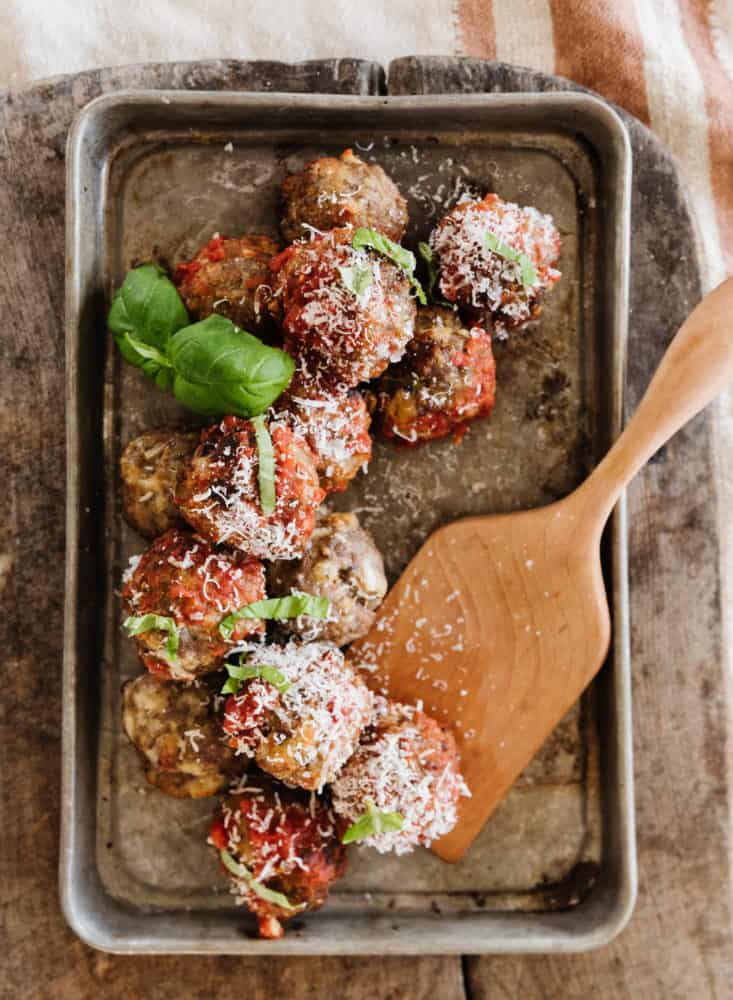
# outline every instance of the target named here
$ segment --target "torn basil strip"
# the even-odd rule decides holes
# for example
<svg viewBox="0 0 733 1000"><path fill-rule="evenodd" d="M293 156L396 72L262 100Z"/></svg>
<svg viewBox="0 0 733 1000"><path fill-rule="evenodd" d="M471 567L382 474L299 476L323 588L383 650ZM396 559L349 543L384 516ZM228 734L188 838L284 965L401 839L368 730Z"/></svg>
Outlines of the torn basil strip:
<svg viewBox="0 0 733 1000"><path fill-rule="evenodd" d="M245 883L249 891L260 898L284 910L295 912L301 908L290 903L286 896L279 892L269 889L260 882L256 880L247 867L237 862L229 852L223 849L220 852L221 861L231 874Z"/></svg>
<svg viewBox="0 0 733 1000"><path fill-rule="evenodd" d="M276 473L274 449L272 439L263 415L259 415L253 418L251 422L254 427L258 454L258 481L262 511L267 516L273 515L276 505L276 498L275 479Z"/></svg>
<svg viewBox="0 0 733 1000"><path fill-rule="evenodd" d="M330 601L325 596L297 593L282 597L263 599L244 606L228 616L220 623L219 630L223 638L230 639L237 622L242 619L281 620L296 618L302 615L318 618L326 618L330 610Z"/></svg>
<svg viewBox="0 0 733 1000"><path fill-rule="evenodd" d="M166 650L169 660L176 663L180 640L179 630L173 618L151 613L140 616L130 616L123 623L123 627L127 629L128 636L133 637L148 631L159 630L167 632Z"/></svg>
<svg viewBox="0 0 733 1000"><path fill-rule="evenodd" d="M292 685L285 677L279 669L272 665L264 664L251 665L242 662L241 656L239 664L225 664L229 677L221 690L221 694L237 694L243 682L252 679L261 679L267 681L283 695Z"/></svg>
<svg viewBox="0 0 733 1000"><path fill-rule="evenodd" d="M342 837L342 844L364 841L371 836L376 836L382 833L400 831L404 823L404 817L398 812L386 812L377 809L372 799L368 798L365 800L366 812L346 830Z"/></svg>
<svg viewBox="0 0 733 1000"><path fill-rule="evenodd" d="M487 247L493 252L504 259L520 265L521 281L522 285L526 288L536 285L538 280L533 264L527 255L516 250L504 242L492 232L486 232L485 240Z"/></svg>
<svg viewBox="0 0 733 1000"><path fill-rule="evenodd" d="M415 255L409 250L396 243L379 231L367 228L357 228L352 239L352 247L357 250L364 249L371 249L388 259L403 270L407 276L419 302L423 305L427 305L427 299L421 284L415 275L416 263Z"/></svg>

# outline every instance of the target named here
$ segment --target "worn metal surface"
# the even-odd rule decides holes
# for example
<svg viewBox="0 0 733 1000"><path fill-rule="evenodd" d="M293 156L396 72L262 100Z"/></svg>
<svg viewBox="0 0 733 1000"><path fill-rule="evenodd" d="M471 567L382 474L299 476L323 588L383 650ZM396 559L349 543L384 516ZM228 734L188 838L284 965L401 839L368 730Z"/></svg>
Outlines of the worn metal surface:
<svg viewBox="0 0 733 1000"><path fill-rule="evenodd" d="M727 725L718 576L715 457L710 418L704 415L666 447L664 459L647 468L630 488L632 649L634 668L635 784L637 797L641 890L632 923L610 946L587 955L459 957L299 958L196 956L112 956L91 950L70 931L59 912L57 889L61 711L61 638L63 583L64 425L63 315L64 145L71 119L94 95L130 87L351 92L375 92L384 75L376 66L344 60L302 65L221 61L192 64L151 64L80 73L0 95L0 248L1 440L9 481L0 498L4 533L0 558L0 632L4 648L0 740L4 771L0 791L0 871L4 888L0 905L6 944L0 975L0 991L19 1000L89 1000L137 997L153 1000L180 1000L182 982L190 996L230 996L245 988L251 998L338 996L344 1000L398 997L406 1000L612 996L617 1000L724 997L731 981L729 786L725 763ZM631 115L624 115L634 151L631 308L627 412L634 407L672 333L701 296L691 216L675 164L658 140ZM446 58L406 58L390 65L391 93L572 89L570 81L489 61ZM689 569L680 572L682 552Z"/></svg>
<svg viewBox="0 0 733 1000"><path fill-rule="evenodd" d="M276 231L275 198L283 174L319 154L354 145L383 164L409 197L412 222L407 242L426 237L432 222L467 186L551 211L563 235L562 278L536 330L497 345L500 396L492 421L477 424L459 448L445 441L411 452L380 444L368 474L351 487L339 504L358 511L374 533L394 577L433 527L457 516L534 506L564 494L578 482L618 427L625 320L627 153L622 128L602 103L586 98L366 102L158 94L105 100L89 110L71 138L69 225L72 268L68 305L71 460L70 496L78 489L90 497L83 527L99 540L93 554L76 564L75 509L70 536L67 671L83 683L93 680L78 662L97 635L99 676L82 694L100 730L82 726L66 816L62 884L68 917L97 944L125 949L251 950L253 944L239 934L230 899L204 844L211 804L167 801L147 785L119 727L119 683L140 669L131 646L120 637L116 591L126 558L144 545L119 519L116 468L120 447L142 429L191 418L121 361L103 336L105 300L128 268L153 253L164 261L178 260L215 232ZM604 724L605 762L600 764L594 696L569 718L491 821L466 859L452 868L423 851L403 860L356 852L350 875L335 891L327 909L291 931L284 941L253 946L282 952L437 951L569 948L598 943L620 927L633 895L629 810L617 730ZM623 679L625 642L623 538L617 518L614 557L609 563L616 624L616 662ZM83 850L92 847L87 783L97 779L96 868L83 888L75 877ZM96 599L80 635L74 626L83 575L93 574ZM566 908L580 901L595 882L601 885L587 914L532 917L527 911ZM601 718L627 713L622 687L606 686ZM174 919L148 916L129 926L130 909L178 911ZM69 705L69 746L74 721ZM95 900L82 897L94 884Z"/></svg>

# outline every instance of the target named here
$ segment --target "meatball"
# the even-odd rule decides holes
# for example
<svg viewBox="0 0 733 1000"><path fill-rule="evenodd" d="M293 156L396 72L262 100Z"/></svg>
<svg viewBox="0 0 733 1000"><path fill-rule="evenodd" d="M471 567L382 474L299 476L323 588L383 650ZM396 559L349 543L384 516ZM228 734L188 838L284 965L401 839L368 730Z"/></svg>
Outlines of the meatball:
<svg viewBox="0 0 733 1000"><path fill-rule="evenodd" d="M372 442L369 432L371 420L364 397L356 390L340 393L311 395L303 389L291 387L277 403L277 416L285 420L295 433L306 441L314 454L321 487L327 493L344 491L361 468L367 465L371 458Z"/></svg>
<svg viewBox="0 0 733 1000"><path fill-rule="evenodd" d="M189 433L161 430L150 430L130 441L121 455L120 466L124 515L131 526L144 536L153 538L183 523L174 501L174 493L179 473L196 448L199 436L198 431Z"/></svg>
<svg viewBox="0 0 733 1000"><path fill-rule="evenodd" d="M440 291L447 300L486 315L498 333L523 326L539 314L542 294L562 276L555 268L560 252L560 237L551 216L541 214L537 209L506 202L493 193L480 200L462 200L440 221L430 237L430 247L438 257ZM487 238L493 241L493 247L488 244ZM516 258L522 254L525 262Z"/></svg>
<svg viewBox="0 0 733 1000"><path fill-rule="evenodd" d="M274 595L297 591L324 596L330 600L330 612L327 620L304 616L283 624L308 639L322 639L344 646L367 634L375 618L375 613L388 590L382 557L369 533L362 528L355 514L326 512L319 520L302 559L296 562L277 562L269 568L270 590Z"/></svg>
<svg viewBox="0 0 733 1000"><path fill-rule="evenodd" d="M345 826L353 824L372 808L384 813L398 813L402 821L401 828L373 832L360 840L381 852L407 853L419 845L429 846L432 841L450 832L457 820L457 804L461 796L471 795L459 771L459 757L453 736L433 719L414 707L388 701L379 697L372 726L366 730L358 749L343 768L332 785L333 807Z"/></svg>
<svg viewBox="0 0 733 1000"><path fill-rule="evenodd" d="M209 842L219 853L220 860L231 878L231 890L238 900L257 916L260 935L266 938L281 938L283 931L281 922L303 912L318 909L325 903L331 884L344 874L346 863L346 850L339 840L334 816L326 799L274 784L264 776L248 775L240 790L234 790L221 804L210 831Z"/></svg>
<svg viewBox="0 0 733 1000"><path fill-rule="evenodd" d="M202 320L214 313L225 316L242 329L256 332L270 319L266 306L269 295L269 261L280 249L279 244L270 237L262 235L248 235L238 238L223 238L217 234L188 262L180 263L175 270L174 281L190 315L195 319Z"/></svg>
<svg viewBox="0 0 733 1000"><path fill-rule="evenodd" d="M312 382L317 390L345 390L379 375L391 361L398 361L413 334L415 306L406 272L392 262L368 249L354 249L351 245L353 234L351 229L338 229L307 241L296 242L272 260L273 296L271 307L281 321L285 349L296 359L301 382Z"/></svg>
<svg viewBox="0 0 733 1000"><path fill-rule="evenodd" d="M382 435L416 445L423 441L444 437L452 433L459 439L472 419L489 415L494 406L496 385L495 366L490 333L477 326L467 329L454 311L438 307L418 310L415 336L408 346L404 359L383 375L378 390L378 425Z"/></svg>
<svg viewBox="0 0 733 1000"><path fill-rule="evenodd" d="M248 650L247 667L263 667L263 674L244 682L238 693L227 699L223 726L236 752L254 758L261 769L290 785L317 791L331 781L358 744L360 734L371 718L373 697L362 680L345 661L341 650L329 643L291 644L284 647L252 644Z"/></svg>
<svg viewBox="0 0 733 1000"><path fill-rule="evenodd" d="M221 725L214 712L212 702L213 690L204 685L196 686L158 680L150 674L143 674L125 684L123 691L123 726L128 737L145 761L147 782L175 798L200 798L213 795L222 790L230 780L237 767L234 753L221 739Z"/></svg>
<svg viewBox="0 0 733 1000"><path fill-rule="evenodd" d="M231 647L247 637L264 631L264 623L256 619L240 619L228 640L222 637L219 627L224 618L245 605L263 599L265 595L265 569L258 559L218 549L189 532L173 529L154 541L144 555L133 558L124 578L122 597L123 608L133 621L128 626L146 668L158 677L179 680L190 680L220 668ZM136 632L135 628L146 615L159 615L169 623Z"/></svg>
<svg viewBox="0 0 733 1000"><path fill-rule="evenodd" d="M404 234L408 219L406 202L397 187L380 166L367 164L354 154L350 148L337 157L323 157L310 162L300 172L288 176L282 184L282 209L281 230L286 241L292 241L307 234L311 229L326 230L349 226L373 228L382 232L393 240L399 242Z"/></svg>
<svg viewBox="0 0 733 1000"><path fill-rule="evenodd" d="M218 424L202 432L201 443L179 481L176 502L187 521L202 535L217 544L222 543L263 559L294 558L301 553L314 528L316 511L325 494L320 487L313 454L305 441L281 421L270 421L269 428L275 459L275 508L272 514L265 514L262 508L259 483L259 456L254 427L250 421L228 415Z"/></svg>

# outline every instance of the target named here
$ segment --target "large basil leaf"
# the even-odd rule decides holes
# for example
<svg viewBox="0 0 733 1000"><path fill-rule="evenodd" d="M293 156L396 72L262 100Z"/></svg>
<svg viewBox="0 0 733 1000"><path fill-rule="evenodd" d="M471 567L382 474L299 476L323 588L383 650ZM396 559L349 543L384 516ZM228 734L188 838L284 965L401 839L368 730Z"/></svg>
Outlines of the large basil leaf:
<svg viewBox="0 0 733 1000"><path fill-rule="evenodd" d="M177 398L196 412L211 416L232 414L244 417L251 417L264 412L289 384L294 371L294 363L291 357L281 350L267 346L251 334L241 330L225 317L213 315L204 320L186 327L175 334L168 344L168 357L175 371L173 390Z"/></svg>
<svg viewBox="0 0 733 1000"><path fill-rule="evenodd" d="M165 353L171 336L190 322L185 306L173 284L162 269L154 264L146 264L131 270L114 296L108 317L108 325L116 340L123 357L131 364L142 369L147 376L156 380L162 389L169 387L171 379L169 374L164 370L148 355L142 353L133 345L137 342Z"/></svg>

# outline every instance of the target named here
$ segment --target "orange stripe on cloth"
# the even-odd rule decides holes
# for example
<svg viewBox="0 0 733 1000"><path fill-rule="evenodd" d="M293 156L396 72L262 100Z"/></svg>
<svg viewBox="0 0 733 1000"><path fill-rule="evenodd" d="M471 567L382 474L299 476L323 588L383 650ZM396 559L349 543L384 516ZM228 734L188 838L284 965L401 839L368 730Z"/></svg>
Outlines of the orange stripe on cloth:
<svg viewBox="0 0 733 1000"><path fill-rule="evenodd" d="M649 116L644 73L644 51L637 20L634 12L635 0L585 0L581 3L576 0L550 0L553 23L556 73L594 90L627 110L647 124Z"/></svg>
<svg viewBox="0 0 733 1000"><path fill-rule="evenodd" d="M458 39L458 55L485 58L496 58L494 15L491 0L455 0L454 14Z"/></svg>
<svg viewBox="0 0 733 1000"><path fill-rule="evenodd" d="M685 38L702 78L705 94L705 105L708 122L708 143L711 171L711 181L726 271L733 272L733 86L715 51L712 25L710 21L710 4L705 0L680 0L680 10Z"/></svg>

